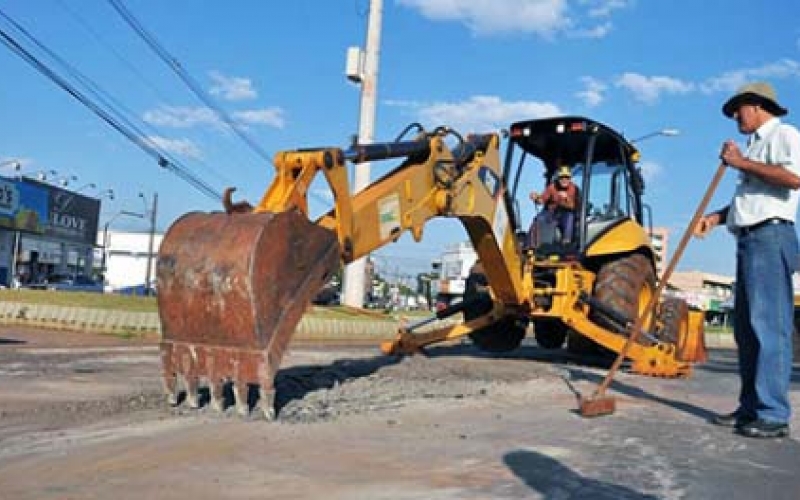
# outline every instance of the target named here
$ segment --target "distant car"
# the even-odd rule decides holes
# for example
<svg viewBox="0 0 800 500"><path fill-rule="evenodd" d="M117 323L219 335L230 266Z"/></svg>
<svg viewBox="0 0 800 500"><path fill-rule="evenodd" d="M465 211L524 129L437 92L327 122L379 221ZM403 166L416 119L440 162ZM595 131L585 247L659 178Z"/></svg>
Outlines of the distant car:
<svg viewBox="0 0 800 500"><path fill-rule="evenodd" d="M137 285L132 285L113 289L113 293L124 295L144 296L146 295L153 296L157 295L156 289L153 287L146 288L144 284L139 284Z"/></svg>
<svg viewBox="0 0 800 500"><path fill-rule="evenodd" d="M57 276L48 278L45 288L48 290L65 291L72 291L103 293L104 289L103 284L95 281L88 277L79 275L74 277L66 276Z"/></svg>
<svg viewBox="0 0 800 500"><path fill-rule="evenodd" d="M313 304L326 306L339 305L340 303L340 293L335 287L326 285L312 300Z"/></svg>

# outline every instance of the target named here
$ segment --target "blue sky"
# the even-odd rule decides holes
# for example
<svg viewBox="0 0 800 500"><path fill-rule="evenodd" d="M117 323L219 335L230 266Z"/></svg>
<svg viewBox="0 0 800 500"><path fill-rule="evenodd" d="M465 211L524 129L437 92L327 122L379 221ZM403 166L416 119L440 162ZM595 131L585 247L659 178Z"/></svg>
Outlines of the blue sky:
<svg viewBox="0 0 800 500"><path fill-rule="evenodd" d="M429 128L447 124L464 133L504 128L513 121L562 114L583 114L611 125L632 139L666 127L681 130L677 137L657 137L640 143L654 225L670 227L672 246L678 241L717 166L719 145L726 139L744 140L719 110L724 101L742 82L765 79L774 85L792 123L800 109L800 6L794 0L706 0L384 0L375 140L391 140L409 123L419 121ZM123 4L214 100L234 118L261 149L271 155L283 149L318 146L346 146L358 127L359 88L344 78L346 48L364 44L369 0L295 0L291 2L237 0L228 2L128 0ZM0 0L0 10L110 95L148 132L148 136L214 188L237 186L239 196L256 201L268 186L274 168L225 127L154 53L105 0ZM0 160L21 159L25 173L55 170L60 178L76 176L69 186L99 185L81 192L92 194L111 187L117 194L113 201L104 198L100 226L121 210L143 211L142 191L150 201L158 193L158 225L161 230L186 211L219 209L215 202L174 175L159 168L153 159L6 48L0 45ZM406 238L377 252L378 264L403 269L424 268L446 245L466 238L456 221L431 222L421 244ZM732 238L720 229L706 240L691 242L678 269L733 275L734 253ZM734 173L728 172L711 205L725 205L733 189ZM112 228L146 231L145 221L117 216ZM390 161L372 164L373 179L395 165ZM311 209L323 210L327 197L314 192ZM19 36L6 20L0 18L0 29Z"/></svg>

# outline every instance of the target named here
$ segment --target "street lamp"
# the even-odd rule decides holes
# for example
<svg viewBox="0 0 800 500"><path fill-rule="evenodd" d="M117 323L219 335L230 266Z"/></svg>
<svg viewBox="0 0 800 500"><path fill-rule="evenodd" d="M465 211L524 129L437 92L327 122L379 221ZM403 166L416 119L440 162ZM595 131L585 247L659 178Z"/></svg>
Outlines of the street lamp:
<svg viewBox="0 0 800 500"><path fill-rule="evenodd" d="M0 167L11 166L13 166L13 170L18 172L21 170L22 166L20 161L15 159L10 159L12 160L8 160L0 161Z"/></svg>
<svg viewBox="0 0 800 500"><path fill-rule="evenodd" d="M147 260L145 282L145 295L150 295L150 286L152 274L152 267L154 247L154 242L156 226L156 219L158 195L157 192L153 194L152 206L150 210L147 210L147 199L144 193L140 192L139 195L145 204L145 211L150 217L150 223L149 238Z"/></svg>
<svg viewBox="0 0 800 500"><path fill-rule="evenodd" d="M637 143L650 138L658 136L665 136L669 137L676 136L680 133L678 129L670 128L667 128L652 132L636 138L629 141L631 143Z"/></svg>
<svg viewBox="0 0 800 500"><path fill-rule="evenodd" d="M67 187L68 186L70 182L74 182L78 180L78 177L75 175L67 175L57 179L58 184L63 187Z"/></svg>

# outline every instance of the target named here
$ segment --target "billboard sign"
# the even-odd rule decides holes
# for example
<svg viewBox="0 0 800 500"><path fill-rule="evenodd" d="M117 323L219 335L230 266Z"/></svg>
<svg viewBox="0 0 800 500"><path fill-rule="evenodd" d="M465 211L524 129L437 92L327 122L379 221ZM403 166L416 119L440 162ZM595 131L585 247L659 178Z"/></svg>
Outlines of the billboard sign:
<svg viewBox="0 0 800 500"><path fill-rule="evenodd" d="M48 202L49 208L48 223L43 234L54 238L92 245L95 243L97 233L100 208L100 200L56 187L48 186L49 196Z"/></svg>
<svg viewBox="0 0 800 500"><path fill-rule="evenodd" d="M47 188L43 186L27 182L23 180L0 177L0 228L6 228L12 230L40 234L44 233L48 223L49 215L48 203L49 199Z"/></svg>

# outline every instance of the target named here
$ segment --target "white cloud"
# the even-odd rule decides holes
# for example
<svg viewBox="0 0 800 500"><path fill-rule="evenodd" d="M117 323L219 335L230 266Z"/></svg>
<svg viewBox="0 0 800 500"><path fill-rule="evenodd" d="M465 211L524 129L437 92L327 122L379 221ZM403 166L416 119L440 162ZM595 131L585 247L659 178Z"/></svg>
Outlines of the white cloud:
<svg viewBox="0 0 800 500"><path fill-rule="evenodd" d="M479 95L460 102L416 103L412 102L386 101L387 105L410 108L419 117L419 121L429 129L442 125L447 125L463 134L474 132L484 132L501 129L508 126L512 122L519 120L549 117L563 114L559 107L555 104L547 102L525 101L503 101L500 97L494 96Z"/></svg>
<svg viewBox="0 0 800 500"><path fill-rule="evenodd" d="M567 15L567 0L397 0L397 3L419 11L423 16L433 20L463 22L474 34L481 35L520 33L532 33L542 36L548 37L572 24Z"/></svg>
<svg viewBox="0 0 800 500"><path fill-rule="evenodd" d="M250 79L239 77L229 77L224 75L217 71L212 71L208 74L214 83L211 87L209 91L212 95L219 96L223 99L229 101L237 101L257 98L257 93L253 87Z"/></svg>
<svg viewBox="0 0 800 500"><path fill-rule="evenodd" d="M650 161L643 161L638 164L641 171L643 177L645 181L645 186L652 183L659 177L663 170L660 164Z"/></svg>
<svg viewBox="0 0 800 500"><path fill-rule="evenodd" d="M800 78L800 62L790 59L782 59L777 61L760 66L729 71L717 77L710 78L701 84L701 90L707 93L723 91L724 92L731 92L748 82L759 80L763 80L793 78Z"/></svg>
<svg viewBox="0 0 800 500"><path fill-rule="evenodd" d="M189 139L171 139L159 136L149 136L144 140L159 149L193 159L202 159L203 156L200 148Z"/></svg>
<svg viewBox="0 0 800 500"><path fill-rule="evenodd" d="M516 34L534 34L549 40L559 34L565 34L574 38L590 38L595 39L604 37L612 31L614 25L608 20L616 11L631 7L635 0L397 0L398 4L417 10L422 16L435 21L446 21L463 23L472 33L481 36ZM599 19L606 21L598 24Z"/></svg>
<svg viewBox="0 0 800 500"><path fill-rule="evenodd" d="M617 79L615 83L617 87L621 87L633 93L635 99L645 103L652 104L656 102L662 94L683 94L691 92L695 89L695 84L674 78L665 76L654 76L650 77L635 73L625 73Z"/></svg>
<svg viewBox="0 0 800 500"><path fill-rule="evenodd" d="M697 92L708 94L720 92L731 93L746 83L759 80L772 81L792 79L800 80L800 62L793 59L785 58L758 66L727 71L718 76L708 78L702 81L693 82L667 76L648 76L632 72L625 73L615 78L614 85L632 93L635 99L648 104L653 104L666 94L686 94ZM589 76L580 78L586 88L576 94L589 108L601 104L607 91L607 86L602 80Z"/></svg>
<svg viewBox="0 0 800 500"><path fill-rule="evenodd" d="M585 87L585 89L576 93L576 95L587 107L595 107L601 104L604 100L604 94L607 89L607 85L596 78L590 77L583 77L581 80Z"/></svg>
<svg viewBox="0 0 800 500"><path fill-rule="evenodd" d="M570 36L574 38L581 38L598 39L603 38L609 34L612 31L613 27L612 23L607 22L593 27L594 28L577 29L570 32Z"/></svg>
<svg viewBox="0 0 800 500"><path fill-rule="evenodd" d="M175 128L189 128L201 125L207 125L216 127L220 127L222 123L211 109L202 107L190 107L164 106L158 109L146 111L143 116L143 120L148 123L154 125Z"/></svg>
<svg viewBox="0 0 800 500"><path fill-rule="evenodd" d="M219 129L228 129L228 125L216 115L214 111L208 108L198 107L187 107L165 106L158 109L148 111L144 113L143 120L151 125L175 128L189 128L203 126ZM280 108L274 107L270 108L235 111L231 116L237 125L258 124L271 126L275 128L283 128L285 124L284 111Z"/></svg>
<svg viewBox="0 0 800 500"><path fill-rule="evenodd" d="M588 6L587 16L595 18L610 16L614 11L628 8L632 2L625 0L580 0L578 4Z"/></svg>
<svg viewBox="0 0 800 500"><path fill-rule="evenodd" d="M265 109L238 111L233 113L233 117L239 122L247 124L261 124L270 126L281 129L283 128L285 124L284 113L282 109L274 107Z"/></svg>

